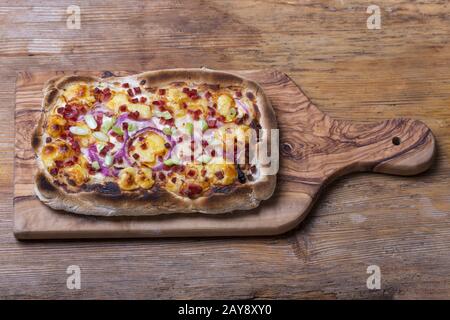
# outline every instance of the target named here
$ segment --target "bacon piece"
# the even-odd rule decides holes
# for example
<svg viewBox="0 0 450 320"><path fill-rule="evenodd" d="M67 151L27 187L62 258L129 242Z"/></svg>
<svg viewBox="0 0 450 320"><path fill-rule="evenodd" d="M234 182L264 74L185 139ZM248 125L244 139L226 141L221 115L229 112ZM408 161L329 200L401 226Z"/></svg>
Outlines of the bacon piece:
<svg viewBox="0 0 450 320"><path fill-rule="evenodd" d="M206 121L209 128L215 128L217 124L217 120L215 119L209 119Z"/></svg>
<svg viewBox="0 0 450 320"><path fill-rule="evenodd" d="M201 194L202 190L203 190L201 186L197 184L191 183L190 183L181 190L181 193L191 198L193 198Z"/></svg>
<svg viewBox="0 0 450 320"><path fill-rule="evenodd" d="M215 171L215 176L220 180L222 180L224 177L224 173L221 171L217 171L216 173Z"/></svg>

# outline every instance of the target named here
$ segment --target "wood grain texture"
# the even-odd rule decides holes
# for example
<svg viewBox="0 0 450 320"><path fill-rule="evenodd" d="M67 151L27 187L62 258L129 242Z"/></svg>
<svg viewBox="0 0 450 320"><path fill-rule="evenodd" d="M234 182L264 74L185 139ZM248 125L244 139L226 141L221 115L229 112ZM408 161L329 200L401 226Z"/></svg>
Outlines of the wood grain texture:
<svg viewBox="0 0 450 320"><path fill-rule="evenodd" d="M450 294L450 194L450 82L449 5L442 1L377 1L382 13L382 30L366 30L368 2L359 0L341 1L150 1L78 1L82 14L82 30L67 30L65 10L73 1L15 1L0 2L0 141L0 297L5 298L363 298L448 298ZM305 221L295 230L284 235L256 238L63 241L19 243L13 237L13 170L14 136L11 129L14 117L14 91L16 75L18 71L81 70L142 70L166 68L174 66L240 70L274 68L284 71L299 84L311 100L334 119L349 119L366 122L402 117L423 120L435 134L438 150L436 162L430 171L417 177L396 177L359 173L342 178L329 186ZM66 267L71 264L79 264L82 271L82 291L66 290ZM366 267L372 264L380 265L382 273L382 290L366 289Z"/></svg>
<svg viewBox="0 0 450 320"><path fill-rule="evenodd" d="M319 110L287 75L275 70L231 72L259 83L268 97L276 113L279 129L281 153L276 191L272 197L253 210L217 215L193 214L173 214L156 217L87 217L52 210L40 202L34 191L35 175L37 168L32 142L34 129L39 120L43 96L42 89L48 80L64 72L19 73L16 85L15 131L16 135L14 173L14 235L20 239L95 238L209 236L234 236L273 235L285 232L297 226L305 217L325 185L345 174L361 171L371 171L405 175L413 175L423 172L431 166L435 151L435 141L430 129L419 121L404 119L387 120L377 123L358 123L350 121L334 120ZM106 78L111 75L129 75L133 72L104 71L100 72L82 72L77 74Z"/></svg>

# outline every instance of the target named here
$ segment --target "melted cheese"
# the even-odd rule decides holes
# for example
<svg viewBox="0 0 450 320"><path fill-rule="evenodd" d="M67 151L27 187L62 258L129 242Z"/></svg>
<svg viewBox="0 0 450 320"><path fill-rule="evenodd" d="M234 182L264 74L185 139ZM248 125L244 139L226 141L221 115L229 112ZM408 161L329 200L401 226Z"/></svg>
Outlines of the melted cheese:
<svg viewBox="0 0 450 320"><path fill-rule="evenodd" d="M232 121L236 118L237 112L235 108L235 102L233 98L227 94L223 94L218 97L217 102L217 109L219 113L220 114L225 117L226 121L228 122Z"/></svg>
<svg viewBox="0 0 450 320"><path fill-rule="evenodd" d="M113 96L106 104L107 107L112 110L116 113L120 113L119 108L124 105L127 107L127 112L132 112L139 111L139 118L144 119L150 119L152 116L152 111L150 106L140 103L132 103L127 93L125 92L113 92Z"/></svg>
<svg viewBox="0 0 450 320"><path fill-rule="evenodd" d="M66 125L67 121L62 117L58 115L53 115L48 118L47 128L46 126L46 131L50 136L54 138L59 137L64 130L64 125Z"/></svg>
<svg viewBox="0 0 450 320"><path fill-rule="evenodd" d="M140 187L144 189L148 189L152 187L153 186L155 181L154 180L152 176L152 170L148 168L142 168L137 171L135 179L136 182L139 186Z"/></svg>
<svg viewBox="0 0 450 320"><path fill-rule="evenodd" d="M95 102L95 97L92 95L90 90L86 84L73 84L64 89L64 94L63 94L65 98L68 102L76 102L80 103L87 104Z"/></svg>
<svg viewBox="0 0 450 320"><path fill-rule="evenodd" d="M166 141L160 135L150 132L145 135L145 139L143 141L139 141L139 139L136 139L132 142L135 149L131 154L137 154L139 155L138 159L135 158L138 162L147 164L148 165L154 165L156 161L158 156L163 156L167 151L165 145Z"/></svg>
<svg viewBox="0 0 450 320"><path fill-rule="evenodd" d="M61 161L73 156L75 154L69 144L61 140L58 140L54 142L47 144L42 148L41 153L41 157L47 167L53 166L55 160Z"/></svg>
<svg viewBox="0 0 450 320"><path fill-rule="evenodd" d="M139 186L136 182L136 169L132 167L127 167L129 168L125 168L120 171L119 176L118 184L121 189L129 191L132 190L139 188Z"/></svg>
<svg viewBox="0 0 450 320"><path fill-rule="evenodd" d="M73 184L73 183L77 186L81 185L87 181L89 177L89 174L86 168L79 164L75 164L75 165L68 167L64 168L63 171L63 175L67 180L69 184Z"/></svg>
<svg viewBox="0 0 450 320"><path fill-rule="evenodd" d="M206 165L207 173L207 177L211 179L212 180L214 184L223 185L229 185L233 183L236 179L237 177L237 171L234 164L226 163L223 163L219 164L210 164ZM222 173L223 177L223 178L218 177L218 172Z"/></svg>

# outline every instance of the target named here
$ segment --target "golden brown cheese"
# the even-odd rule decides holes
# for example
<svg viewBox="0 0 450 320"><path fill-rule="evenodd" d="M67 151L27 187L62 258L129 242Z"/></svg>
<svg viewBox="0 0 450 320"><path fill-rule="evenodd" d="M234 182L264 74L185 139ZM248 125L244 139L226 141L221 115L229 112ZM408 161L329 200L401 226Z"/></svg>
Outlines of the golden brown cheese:
<svg viewBox="0 0 450 320"><path fill-rule="evenodd" d="M136 182L136 169L132 167L128 167L123 169L122 169L119 174L119 178L118 183L119 187L124 190L129 191L139 188L139 186Z"/></svg>

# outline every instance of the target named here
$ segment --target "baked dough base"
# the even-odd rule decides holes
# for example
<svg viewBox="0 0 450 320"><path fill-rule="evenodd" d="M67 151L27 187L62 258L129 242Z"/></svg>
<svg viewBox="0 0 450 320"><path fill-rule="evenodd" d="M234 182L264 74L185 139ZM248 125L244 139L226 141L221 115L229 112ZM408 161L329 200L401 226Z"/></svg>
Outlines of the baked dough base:
<svg viewBox="0 0 450 320"><path fill-rule="evenodd" d="M46 171L38 155L41 147L45 120L57 98L60 91L67 86L80 81L89 82L106 81L111 82L118 81L121 77L112 77L105 79L75 75L55 78L48 81L44 88L43 112L33 136L33 147L37 155L38 171L35 180L35 193L41 201L53 209L88 215L109 216L147 216L172 213L182 213L197 212L209 214L216 214L230 212L237 210L248 210L257 207L261 201L270 198L275 190L276 182L276 175L265 174L266 168L258 167L260 174L256 181L237 184L219 188L211 195L192 199L178 195L156 186L148 191L122 191L118 186L111 183L91 186L89 191L75 192L68 192L53 183L51 175ZM254 82L229 73L205 69L171 69L146 72L127 77L140 81L145 79L148 84L157 87L180 81L199 83L219 84L223 86L232 86L236 85L250 90L256 94L256 100L260 114L259 123L263 129L277 129L277 124L275 114L271 105L260 86ZM270 146L270 135L266 135L260 143L266 143Z"/></svg>

